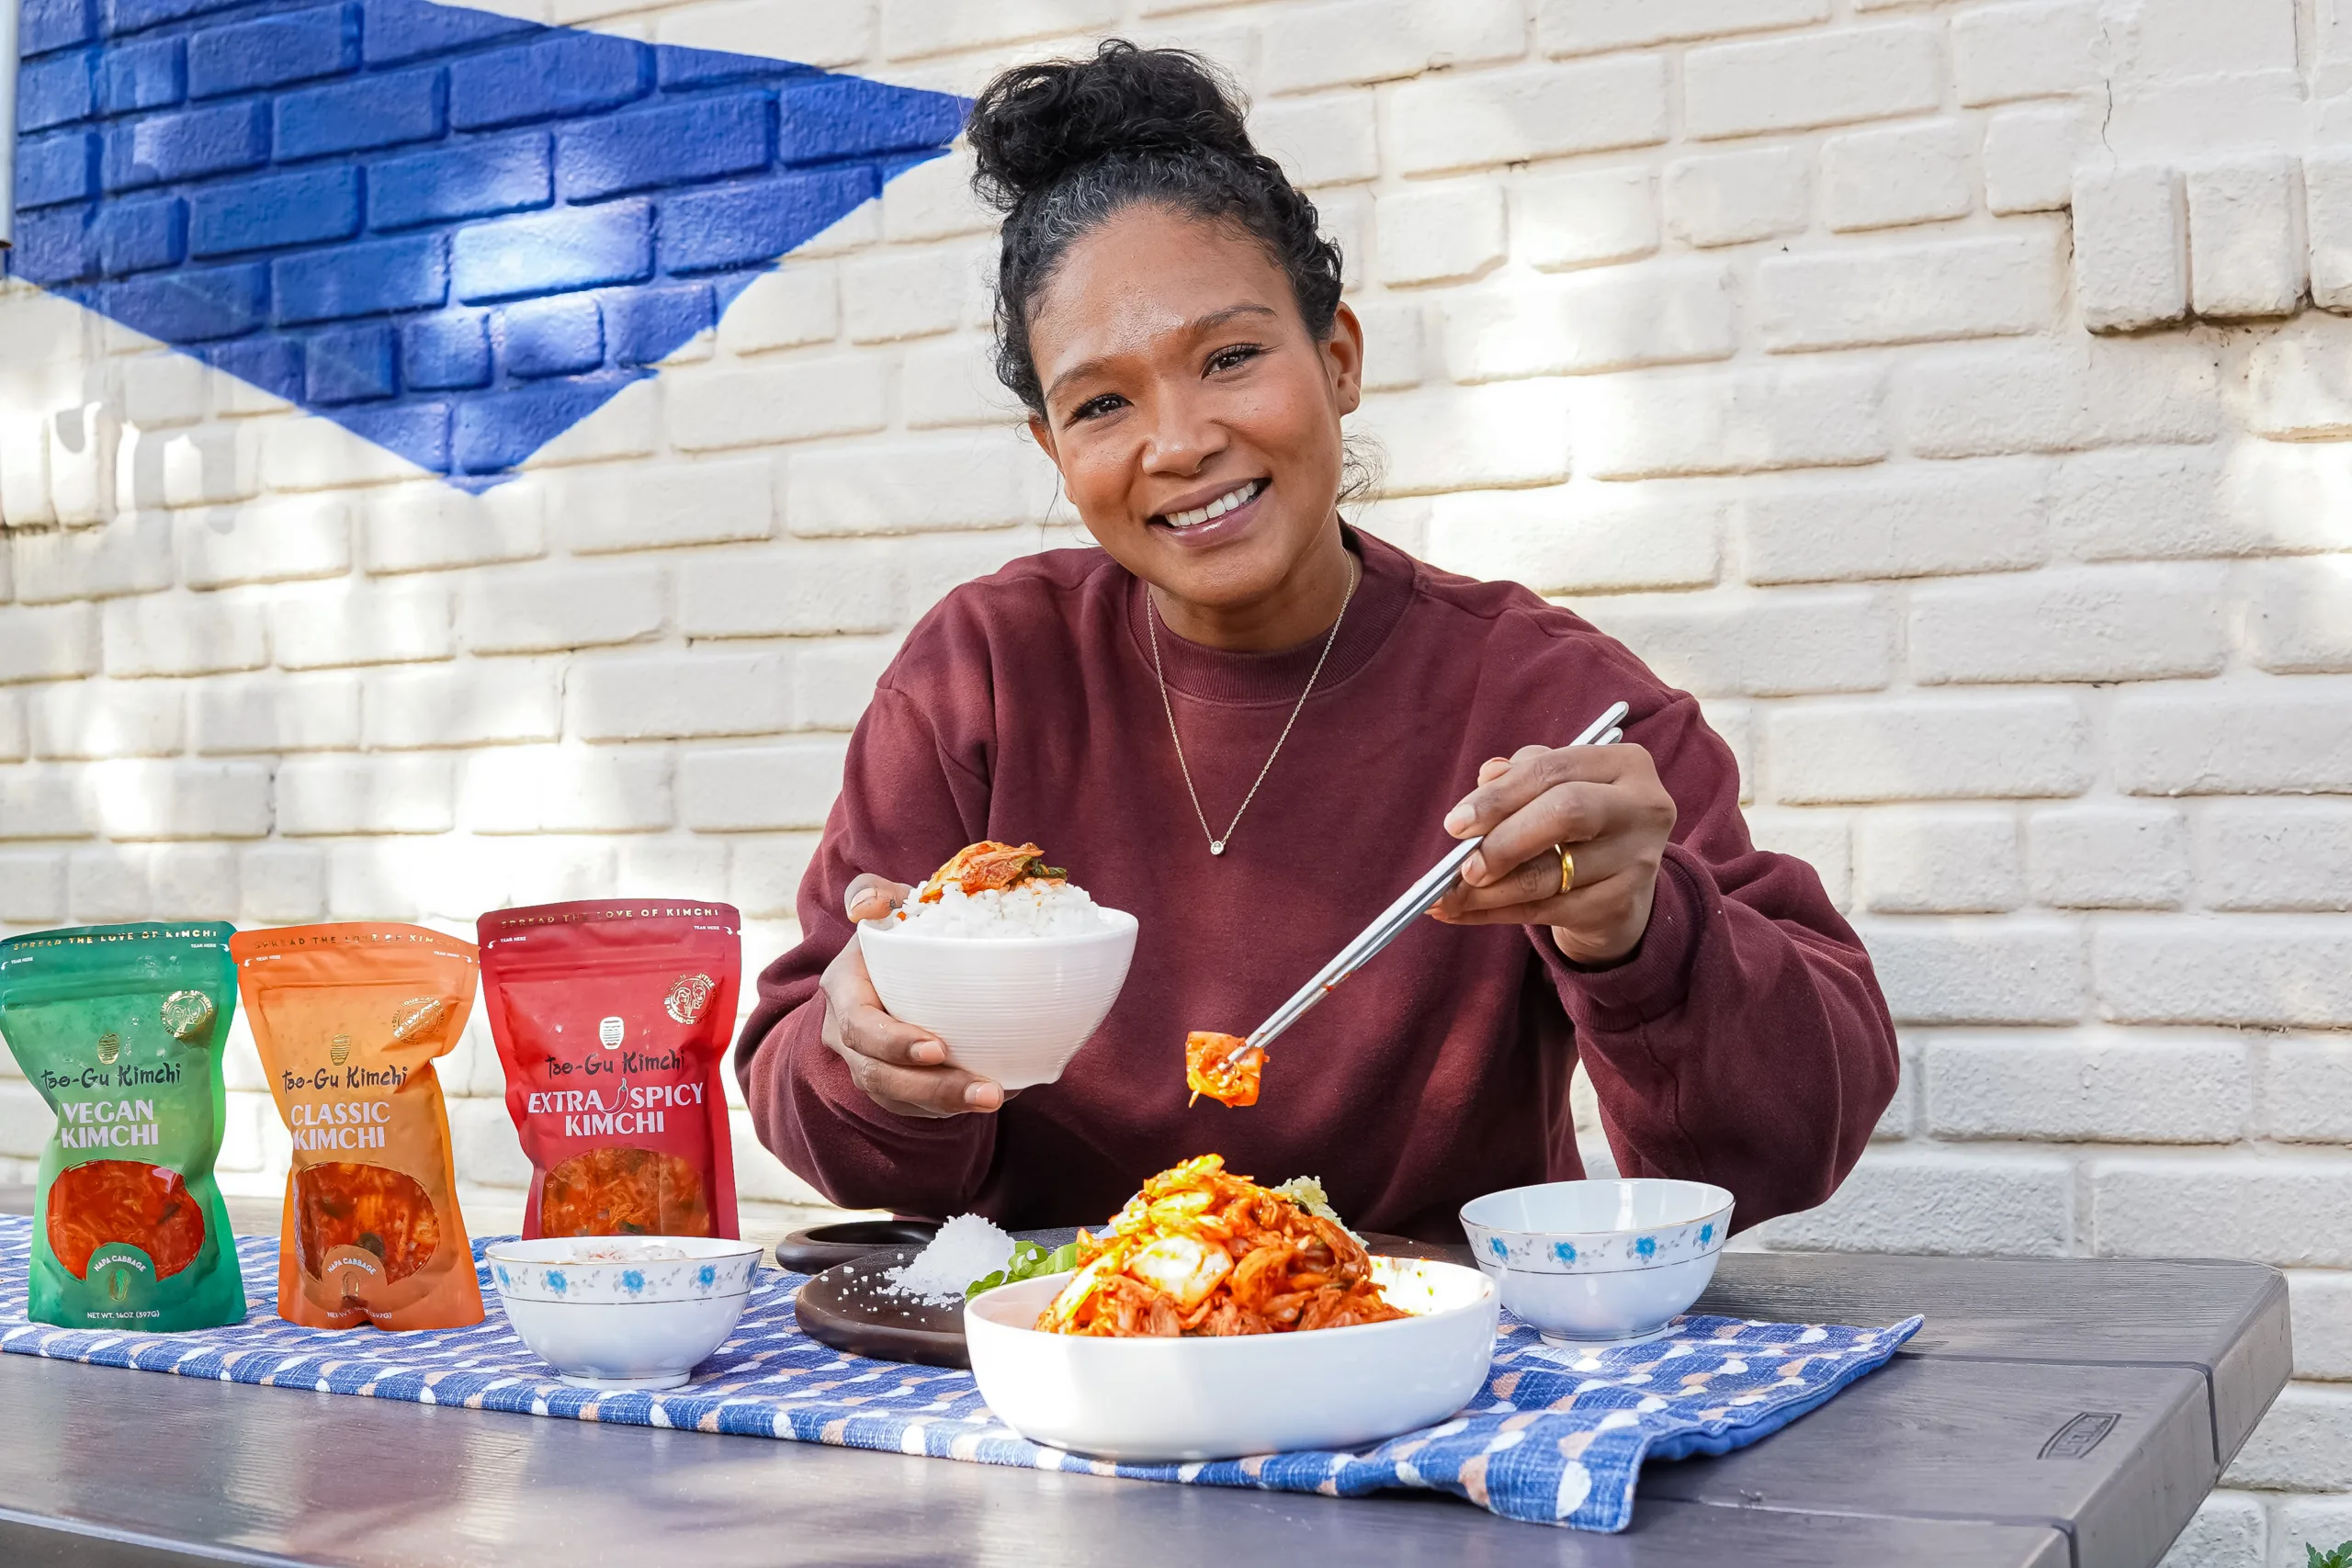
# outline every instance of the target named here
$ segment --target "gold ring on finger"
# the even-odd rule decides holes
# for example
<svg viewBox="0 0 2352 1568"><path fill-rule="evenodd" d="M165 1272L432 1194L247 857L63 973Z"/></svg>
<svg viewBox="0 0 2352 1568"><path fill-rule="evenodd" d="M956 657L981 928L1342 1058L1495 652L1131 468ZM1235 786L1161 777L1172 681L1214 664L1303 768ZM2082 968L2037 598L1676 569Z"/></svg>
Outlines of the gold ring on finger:
<svg viewBox="0 0 2352 1568"><path fill-rule="evenodd" d="M1572 889L1575 880L1575 865L1572 853L1565 845L1556 846L1561 860L1561 878L1558 897L1566 897Z"/></svg>

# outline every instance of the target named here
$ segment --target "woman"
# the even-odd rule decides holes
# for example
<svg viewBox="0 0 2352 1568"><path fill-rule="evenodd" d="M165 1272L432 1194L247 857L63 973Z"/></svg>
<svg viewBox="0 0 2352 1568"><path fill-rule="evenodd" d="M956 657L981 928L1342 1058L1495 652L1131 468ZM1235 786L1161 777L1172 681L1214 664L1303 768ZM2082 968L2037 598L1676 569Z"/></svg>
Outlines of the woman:
<svg viewBox="0 0 2352 1568"><path fill-rule="evenodd" d="M1733 1190L1744 1224L1822 1201L1856 1159L1897 1079L1893 1032L1866 955L1806 864L1754 850L1738 810L1735 761L1689 696L1668 689L1627 649L1520 586L1450 577L1343 525L1341 419L1358 406L1363 340L1313 206L1249 141L1234 95L1193 56L1110 42L1092 60L1012 69L980 96L969 127L980 191L1002 209L998 367L1100 548L1035 556L950 594L908 637L850 745L842 792L798 898L805 940L766 971L737 1064L762 1140L836 1202L941 1217L973 1209L1012 1227L1101 1222L1151 1172L1206 1151L1266 1181L1315 1173L1356 1227L1458 1241L1457 1209L1482 1191L1581 1175L1568 1102L1572 1066L1582 1055L1624 1173L1708 1179ZM1102 904L1138 913L1143 935L1116 1008L1058 1082L1014 1097L945 1063L939 1040L882 1010L851 936L956 849L978 839L1038 842ZM1456 892L1281 1040L1255 1109L1187 1108L1181 1049L1188 1029L1248 1032L1460 836L1486 834ZM1632 705L1623 745L1557 750L1617 698Z"/></svg>

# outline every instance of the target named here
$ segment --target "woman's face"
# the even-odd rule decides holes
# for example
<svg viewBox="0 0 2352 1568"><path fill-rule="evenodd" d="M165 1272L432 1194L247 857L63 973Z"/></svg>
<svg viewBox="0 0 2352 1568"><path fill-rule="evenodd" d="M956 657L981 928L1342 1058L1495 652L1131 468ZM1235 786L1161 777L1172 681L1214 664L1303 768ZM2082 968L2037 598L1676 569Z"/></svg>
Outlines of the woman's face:
<svg viewBox="0 0 2352 1568"><path fill-rule="evenodd" d="M1340 568L1332 527L1342 462L1340 418L1358 407L1363 339L1352 312L1341 305L1329 340L1318 344L1308 333L1288 280L1256 242L1238 230L1145 205L1125 209L1073 244L1030 309L1030 341L1047 410L1030 428L1058 467L1069 496L1097 541L1127 570L1211 620L1251 619L1251 611L1298 595L1321 543Z"/></svg>

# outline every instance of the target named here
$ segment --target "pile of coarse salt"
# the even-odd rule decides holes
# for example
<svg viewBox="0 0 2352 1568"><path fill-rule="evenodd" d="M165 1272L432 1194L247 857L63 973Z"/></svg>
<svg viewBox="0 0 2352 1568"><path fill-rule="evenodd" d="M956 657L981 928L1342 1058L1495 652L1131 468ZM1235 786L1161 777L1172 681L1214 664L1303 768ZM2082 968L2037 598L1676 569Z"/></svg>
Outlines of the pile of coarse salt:
<svg viewBox="0 0 2352 1568"><path fill-rule="evenodd" d="M961 1303L970 1283L1008 1266L1014 1238L991 1222L977 1214L966 1213L948 1220L925 1247L907 1264L886 1274L885 1292L940 1304Z"/></svg>

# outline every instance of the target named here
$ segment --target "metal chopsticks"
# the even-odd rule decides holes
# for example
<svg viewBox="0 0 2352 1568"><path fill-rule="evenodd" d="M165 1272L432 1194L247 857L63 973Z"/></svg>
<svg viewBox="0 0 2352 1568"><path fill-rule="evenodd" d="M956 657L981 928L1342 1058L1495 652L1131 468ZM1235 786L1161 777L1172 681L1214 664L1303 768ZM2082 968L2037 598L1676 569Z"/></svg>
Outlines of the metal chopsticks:
<svg viewBox="0 0 2352 1568"><path fill-rule="evenodd" d="M1239 1045L1228 1052L1226 1061L1237 1061L1251 1049L1262 1049L1368 960L1391 942L1447 893L1461 867L1483 840L1476 836L1459 843L1409 887ZM1579 746L1614 743L1623 738L1622 722L1631 710L1622 700L1612 705L1569 744Z"/></svg>

